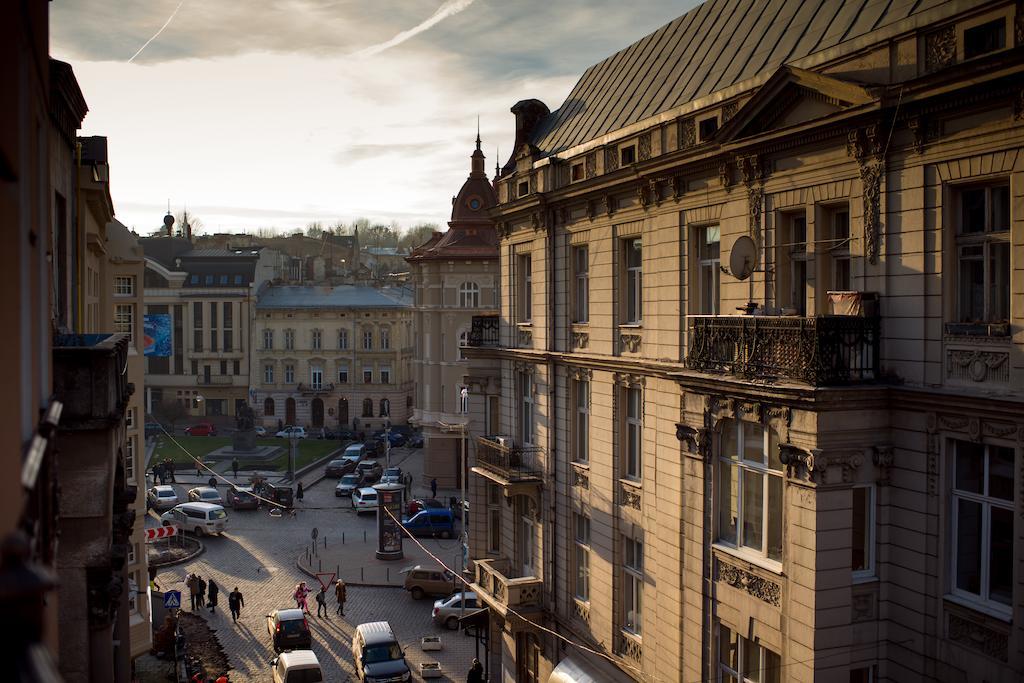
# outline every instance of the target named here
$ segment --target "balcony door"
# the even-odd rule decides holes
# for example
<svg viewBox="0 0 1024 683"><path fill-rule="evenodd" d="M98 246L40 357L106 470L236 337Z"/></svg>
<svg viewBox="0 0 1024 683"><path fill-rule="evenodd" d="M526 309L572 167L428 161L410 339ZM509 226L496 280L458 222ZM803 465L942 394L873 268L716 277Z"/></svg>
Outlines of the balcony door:
<svg viewBox="0 0 1024 683"><path fill-rule="evenodd" d="M527 514L523 514L520 518L520 528L517 537L518 544L517 553L521 571L521 576L532 576L536 575L535 565L536 553L537 523Z"/></svg>
<svg viewBox="0 0 1024 683"><path fill-rule="evenodd" d="M324 405L322 399L318 398L314 398L311 403L312 421L313 427L324 427Z"/></svg>
<svg viewBox="0 0 1024 683"><path fill-rule="evenodd" d="M295 424L295 399L290 397L286 399L285 405L286 409L285 420L286 425L290 426Z"/></svg>

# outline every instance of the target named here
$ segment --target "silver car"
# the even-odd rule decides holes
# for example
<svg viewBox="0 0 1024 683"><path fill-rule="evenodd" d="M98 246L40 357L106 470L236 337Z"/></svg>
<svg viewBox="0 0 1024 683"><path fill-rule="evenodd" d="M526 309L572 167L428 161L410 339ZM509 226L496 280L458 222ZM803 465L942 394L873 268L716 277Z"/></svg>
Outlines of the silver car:
<svg viewBox="0 0 1024 683"><path fill-rule="evenodd" d="M350 473L342 476L335 488L335 497L351 496L353 490L360 487L363 478L357 474Z"/></svg>
<svg viewBox="0 0 1024 683"><path fill-rule="evenodd" d="M444 626L451 630L457 630L459 625L459 617L467 613L479 609L479 605L476 594L472 592L458 592L448 597L435 601L433 606L432 615L435 624ZM462 604L465 599L465 605Z"/></svg>
<svg viewBox="0 0 1024 683"><path fill-rule="evenodd" d="M150 506L155 510L165 510L175 507L180 501L173 486L167 485L157 485L148 490L147 496Z"/></svg>
<svg viewBox="0 0 1024 683"><path fill-rule="evenodd" d="M191 502L201 502L210 503L218 505L223 505L224 501L220 493L216 488L208 487L197 487L189 490L187 499Z"/></svg>

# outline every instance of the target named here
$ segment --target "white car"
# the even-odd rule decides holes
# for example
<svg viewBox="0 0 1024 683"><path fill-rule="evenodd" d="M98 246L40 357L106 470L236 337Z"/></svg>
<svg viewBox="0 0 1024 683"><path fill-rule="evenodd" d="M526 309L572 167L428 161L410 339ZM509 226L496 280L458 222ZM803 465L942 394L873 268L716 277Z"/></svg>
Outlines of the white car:
<svg viewBox="0 0 1024 683"><path fill-rule="evenodd" d="M446 598L436 600L433 605L432 618L437 625L444 626L450 630L457 630L459 626L459 618L465 614L480 608L476 594L472 592L458 592ZM465 605L461 604L465 596Z"/></svg>
<svg viewBox="0 0 1024 683"><path fill-rule="evenodd" d="M258 437L266 437L267 433L266 428L261 425L254 427L254 431Z"/></svg>
<svg viewBox="0 0 1024 683"><path fill-rule="evenodd" d="M188 491L188 500L191 502L202 502L223 505L224 501L220 493L216 488L206 487L196 487Z"/></svg>
<svg viewBox="0 0 1024 683"><path fill-rule="evenodd" d="M356 488L351 495L353 508L358 515L364 512L372 512L376 510L378 506L378 495L376 490L372 487Z"/></svg>
<svg viewBox="0 0 1024 683"><path fill-rule="evenodd" d="M323 681L323 675L320 664L314 652L307 650L290 650L282 653L271 662L273 669L273 683L291 683L292 681L306 683L313 683Z"/></svg>
<svg viewBox="0 0 1024 683"><path fill-rule="evenodd" d="M165 510L175 507L180 502L173 486L167 485L157 485L148 490L147 496L150 506L155 510Z"/></svg>
<svg viewBox="0 0 1024 683"><path fill-rule="evenodd" d="M208 503L196 502L190 502L181 504L162 514L160 518L164 525L176 523L184 530L193 532L197 535L221 533L227 528L227 514L222 506Z"/></svg>
<svg viewBox="0 0 1024 683"><path fill-rule="evenodd" d="M305 428L300 426L287 426L282 430L277 432L275 437L282 438L296 438L303 439L307 438L307 434Z"/></svg>

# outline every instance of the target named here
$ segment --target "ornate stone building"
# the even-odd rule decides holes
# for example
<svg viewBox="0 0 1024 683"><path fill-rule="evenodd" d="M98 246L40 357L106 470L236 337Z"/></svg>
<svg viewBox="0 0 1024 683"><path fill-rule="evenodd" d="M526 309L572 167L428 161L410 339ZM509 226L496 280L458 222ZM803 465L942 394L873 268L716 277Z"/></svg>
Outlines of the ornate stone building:
<svg viewBox="0 0 1024 683"><path fill-rule="evenodd" d="M588 70L558 111L532 99L516 104L516 149L497 180L501 291L499 339L474 343L469 363L500 361L502 437L476 439L470 527L477 591L491 607L492 654L509 680L545 681L550 671L616 666L594 677L666 681L1017 681L1024 666L1024 247L1024 6L1011 2L872 3L829 0L775 4L710 0ZM515 615L519 614L605 655L606 659L569 647Z"/></svg>
<svg viewBox="0 0 1024 683"><path fill-rule="evenodd" d="M276 431L279 425L299 425L309 429L346 428L369 433L393 425L405 424L412 413L412 358L413 354L412 295L407 289L349 285L325 287L271 285L260 290L255 308L251 382L253 407L266 429Z"/></svg>

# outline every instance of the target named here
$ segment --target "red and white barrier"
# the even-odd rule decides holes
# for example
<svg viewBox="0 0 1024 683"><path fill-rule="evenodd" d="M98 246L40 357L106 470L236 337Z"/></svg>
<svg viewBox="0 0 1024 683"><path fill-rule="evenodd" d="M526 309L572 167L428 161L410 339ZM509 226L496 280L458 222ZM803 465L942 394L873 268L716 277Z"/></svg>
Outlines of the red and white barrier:
<svg viewBox="0 0 1024 683"><path fill-rule="evenodd" d="M146 542L152 542L156 540L168 538L177 535L179 531L179 527L172 525L158 527L146 529Z"/></svg>

